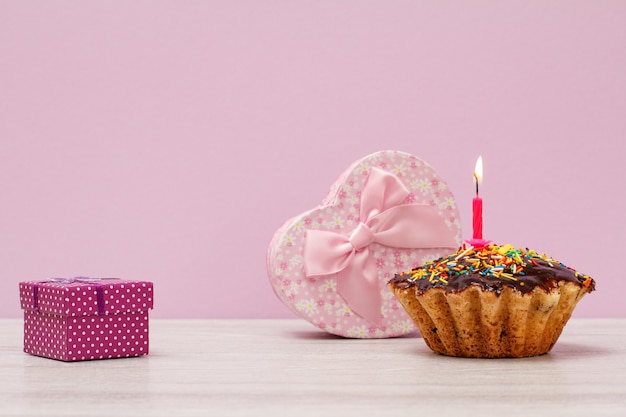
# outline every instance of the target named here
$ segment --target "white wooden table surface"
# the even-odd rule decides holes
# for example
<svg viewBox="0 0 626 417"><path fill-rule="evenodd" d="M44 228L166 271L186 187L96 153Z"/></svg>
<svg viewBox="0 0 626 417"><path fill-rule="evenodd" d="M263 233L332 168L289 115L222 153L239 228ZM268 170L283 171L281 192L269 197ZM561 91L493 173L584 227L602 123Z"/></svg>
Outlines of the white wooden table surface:
<svg viewBox="0 0 626 417"><path fill-rule="evenodd" d="M440 356L430 352L421 339L413 337L379 340L348 340L328 335L301 320L151 320L151 354L145 357L72 363L67 363L31 356L22 352L22 320L0 319L0 416L266 416L478 416L626 416L626 319L572 319L552 352L540 357L521 359L465 359Z"/></svg>

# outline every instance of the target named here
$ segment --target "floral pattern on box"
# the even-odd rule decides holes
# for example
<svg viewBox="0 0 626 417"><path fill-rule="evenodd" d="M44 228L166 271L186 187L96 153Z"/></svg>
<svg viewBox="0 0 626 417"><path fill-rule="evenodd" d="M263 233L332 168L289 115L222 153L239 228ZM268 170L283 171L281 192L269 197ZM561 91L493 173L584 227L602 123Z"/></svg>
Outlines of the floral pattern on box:
<svg viewBox="0 0 626 417"><path fill-rule="evenodd" d="M269 280L278 298L293 311L319 328L333 334L353 338L382 338L399 336L415 332L416 328L387 286L387 282L398 272L409 270L428 261L455 251L461 244L461 226L456 202L446 183L429 165L415 156L399 151L382 151L370 155L354 163L337 180L319 206L287 221L274 235L268 248L267 265Z"/></svg>

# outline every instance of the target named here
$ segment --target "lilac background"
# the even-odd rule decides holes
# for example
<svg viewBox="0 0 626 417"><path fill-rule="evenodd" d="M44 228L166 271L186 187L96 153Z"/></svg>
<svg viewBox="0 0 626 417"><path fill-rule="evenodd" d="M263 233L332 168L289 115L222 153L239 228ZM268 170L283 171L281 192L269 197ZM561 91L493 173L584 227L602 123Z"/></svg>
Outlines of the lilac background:
<svg viewBox="0 0 626 417"><path fill-rule="evenodd" d="M400 149L428 161L447 181L458 200L466 238L471 234L472 171L478 154L484 155L485 177L483 189L486 238L540 250L598 279L598 291L583 300L574 314L579 317L625 317L623 261L626 112L626 1L435 1L18 1L0 1L0 317L19 317L18 281L55 276L114 276L155 281L156 301L153 317L294 317L273 295L265 271L265 250L270 237L285 219L315 206L339 174L355 160L377 150Z"/></svg>

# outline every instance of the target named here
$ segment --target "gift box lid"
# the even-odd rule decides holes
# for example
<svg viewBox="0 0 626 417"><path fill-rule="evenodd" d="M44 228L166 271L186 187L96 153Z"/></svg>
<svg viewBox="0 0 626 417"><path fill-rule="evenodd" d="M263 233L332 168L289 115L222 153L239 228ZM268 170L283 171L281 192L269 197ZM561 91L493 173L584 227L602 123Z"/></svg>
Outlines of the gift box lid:
<svg viewBox="0 0 626 417"><path fill-rule="evenodd" d="M20 300L22 309L38 311L44 313L67 316L102 315L145 311L153 308L153 283L146 281L127 280L115 278L92 278L78 277L76 278L53 278L45 280L20 282Z"/></svg>

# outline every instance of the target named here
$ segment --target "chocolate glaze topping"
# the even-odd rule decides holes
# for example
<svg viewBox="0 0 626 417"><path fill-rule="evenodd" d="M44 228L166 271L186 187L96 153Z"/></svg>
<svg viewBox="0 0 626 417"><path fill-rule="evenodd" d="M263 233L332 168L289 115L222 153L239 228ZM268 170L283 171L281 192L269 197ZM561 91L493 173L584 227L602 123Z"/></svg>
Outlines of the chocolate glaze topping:
<svg viewBox="0 0 626 417"><path fill-rule="evenodd" d="M499 295L505 286L513 288L522 293L527 293L538 287L542 288L547 292L556 287L562 281L575 283L582 286L588 287L590 292L595 289L595 281L587 275L583 275L561 263L531 250L516 249L509 245L500 246L494 245L488 245L482 248L462 247L454 254L427 263L423 266L397 275L389 282L397 288L408 288L416 286L420 294L431 288L443 288L448 292L459 292L471 285L478 285L484 290L492 291Z"/></svg>

